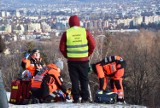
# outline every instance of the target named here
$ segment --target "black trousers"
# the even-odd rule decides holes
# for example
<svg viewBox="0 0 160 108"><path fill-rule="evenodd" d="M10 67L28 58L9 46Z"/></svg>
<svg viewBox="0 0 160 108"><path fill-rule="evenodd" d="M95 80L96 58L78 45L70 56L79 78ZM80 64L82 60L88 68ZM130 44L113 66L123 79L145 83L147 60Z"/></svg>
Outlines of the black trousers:
<svg viewBox="0 0 160 108"><path fill-rule="evenodd" d="M79 98L79 96L81 96L83 100L88 100L89 96L88 87L89 80L88 79L89 63L89 61L82 61L84 62L80 61L77 62L73 61L68 61L68 65L69 73L72 84L72 90L73 100L77 101ZM80 90L79 87L79 81L80 83Z"/></svg>

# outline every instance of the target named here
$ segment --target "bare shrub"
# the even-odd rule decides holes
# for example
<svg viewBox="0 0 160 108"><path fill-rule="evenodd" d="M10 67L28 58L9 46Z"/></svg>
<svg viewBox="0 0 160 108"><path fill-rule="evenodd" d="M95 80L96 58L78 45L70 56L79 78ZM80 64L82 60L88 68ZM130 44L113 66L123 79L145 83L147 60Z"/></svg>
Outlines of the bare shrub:
<svg viewBox="0 0 160 108"><path fill-rule="evenodd" d="M124 84L125 99L128 103L133 104L146 105L152 108L160 107L159 99L160 101L160 79L159 81L160 73L159 74L160 67L160 42L159 44L160 39L160 35L159 31L155 32L145 30L141 30L140 33L111 33L113 34L108 33L100 35L94 36L96 43L96 48L93 54L90 58L90 62L93 63L97 62L101 60L106 56L114 55L118 55L125 59L127 63L127 65L125 72L123 84ZM62 71L62 75L64 79L64 83L67 87L71 87L71 85L68 72L67 61L61 54L59 51L59 45L60 37L54 37L53 39L44 41L20 42L12 42L6 46L10 49L11 55L1 55L2 66L2 70L4 79L5 86L9 91L10 85L10 81L16 78L19 70L20 70L20 64L23 54L24 50L31 48L36 47L42 51L41 55L44 60L46 64L54 62L57 58L61 58L64 62L64 70ZM93 73L89 75L89 81L91 88L93 98L95 93L98 88L98 79L96 74Z"/></svg>

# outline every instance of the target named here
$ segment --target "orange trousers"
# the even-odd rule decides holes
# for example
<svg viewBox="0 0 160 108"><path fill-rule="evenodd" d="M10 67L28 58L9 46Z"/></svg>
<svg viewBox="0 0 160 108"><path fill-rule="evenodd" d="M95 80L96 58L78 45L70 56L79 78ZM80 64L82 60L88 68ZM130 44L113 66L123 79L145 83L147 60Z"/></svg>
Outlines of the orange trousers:
<svg viewBox="0 0 160 108"><path fill-rule="evenodd" d="M112 91L113 92L117 93L119 99L120 98L124 98L124 91L122 82L122 78L124 74L124 68L117 70L115 74L112 76L111 75L110 83ZM101 78L101 82L99 79L100 83L100 86L103 86L103 91L104 90L106 90L108 83L108 76L105 75L103 68L100 64L97 64L96 66L98 77L100 80ZM103 85L102 84L103 81Z"/></svg>

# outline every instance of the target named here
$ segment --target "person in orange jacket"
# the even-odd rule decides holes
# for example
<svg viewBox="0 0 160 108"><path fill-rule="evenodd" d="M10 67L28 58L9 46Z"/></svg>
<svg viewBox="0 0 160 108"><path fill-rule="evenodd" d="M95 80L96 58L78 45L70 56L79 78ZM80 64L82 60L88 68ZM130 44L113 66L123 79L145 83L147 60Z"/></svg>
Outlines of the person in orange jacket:
<svg viewBox="0 0 160 108"><path fill-rule="evenodd" d="M30 52L32 53L26 53L22 60L21 64L22 66L25 70L29 70L29 72L30 72L32 76L34 76L41 70L43 66L44 66L46 65L42 62L42 58L40 56L40 51L38 49L34 49Z"/></svg>
<svg viewBox="0 0 160 108"><path fill-rule="evenodd" d="M61 96L61 98L66 99L64 98L69 99L70 99L69 91L67 90L63 83L63 80L60 74L60 72L63 68L63 62L60 60L59 60L54 64L52 63L47 65L44 70L45 71L39 72L38 72L36 76L33 77L31 85L31 89L33 97L39 98L40 100L40 98L44 100L44 102L48 102L57 101L53 99L55 99L57 95Z"/></svg>
<svg viewBox="0 0 160 108"><path fill-rule="evenodd" d="M118 93L116 94L118 95L117 102L124 102L122 103L126 102L124 100L124 91L122 83L122 78L124 74L124 69L126 65L126 64L125 60L121 59L123 58L119 56L110 56L106 57L101 61L95 64L92 64L92 68L94 72L98 75L99 81L99 94L101 94L106 90L108 82L108 77L111 77L110 81L110 85L112 90L112 92Z"/></svg>

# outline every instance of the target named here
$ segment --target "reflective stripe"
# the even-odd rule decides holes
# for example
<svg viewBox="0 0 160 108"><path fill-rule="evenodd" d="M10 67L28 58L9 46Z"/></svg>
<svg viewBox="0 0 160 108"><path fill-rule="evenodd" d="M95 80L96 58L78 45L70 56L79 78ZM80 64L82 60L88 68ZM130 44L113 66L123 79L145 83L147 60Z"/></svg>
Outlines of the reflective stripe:
<svg viewBox="0 0 160 108"><path fill-rule="evenodd" d="M54 99L56 96L56 95L52 93L48 95L52 96Z"/></svg>
<svg viewBox="0 0 160 108"><path fill-rule="evenodd" d="M122 62L123 60L121 57L120 61Z"/></svg>
<svg viewBox="0 0 160 108"><path fill-rule="evenodd" d="M113 61L112 60L110 55L109 58L109 62Z"/></svg>
<svg viewBox="0 0 160 108"><path fill-rule="evenodd" d="M124 97L124 93L122 92L118 92L117 95L118 93L118 98L123 98Z"/></svg>
<svg viewBox="0 0 160 108"><path fill-rule="evenodd" d="M113 72L117 71L116 70L115 64L111 64L112 73Z"/></svg>
<svg viewBox="0 0 160 108"><path fill-rule="evenodd" d="M18 89L18 86L12 86L12 89Z"/></svg>
<svg viewBox="0 0 160 108"><path fill-rule="evenodd" d="M67 51L67 53L79 53L77 54L82 53L87 53L89 51L87 50L85 51Z"/></svg>
<svg viewBox="0 0 160 108"><path fill-rule="evenodd" d="M81 45L67 45L67 48L75 48L84 47L89 46L87 44L83 44Z"/></svg>
<svg viewBox="0 0 160 108"><path fill-rule="evenodd" d="M60 81L63 82L63 78L60 78Z"/></svg>
<svg viewBox="0 0 160 108"><path fill-rule="evenodd" d="M114 94L116 92L107 92L109 93L105 93L108 95Z"/></svg>
<svg viewBox="0 0 160 108"><path fill-rule="evenodd" d="M40 81L40 83L43 79L43 76L39 75L36 75L34 78L35 81Z"/></svg>
<svg viewBox="0 0 160 108"><path fill-rule="evenodd" d="M122 99L124 97L122 96L118 96L119 99Z"/></svg>
<svg viewBox="0 0 160 108"><path fill-rule="evenodd" d="M11 99L10 101L15 103L16 101L16 99Z"/></svg>
<svg viewBox="0 0 160 108"><path fill-rule="evenodd" d="M108 63L108 60L106 56L105 59L105 63Z"/></svg>

